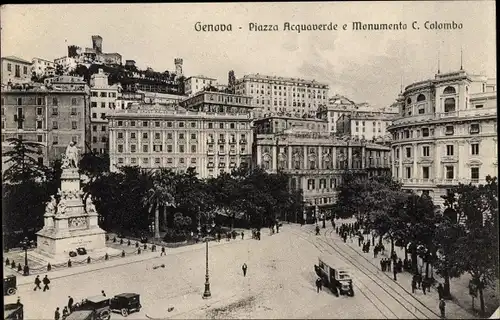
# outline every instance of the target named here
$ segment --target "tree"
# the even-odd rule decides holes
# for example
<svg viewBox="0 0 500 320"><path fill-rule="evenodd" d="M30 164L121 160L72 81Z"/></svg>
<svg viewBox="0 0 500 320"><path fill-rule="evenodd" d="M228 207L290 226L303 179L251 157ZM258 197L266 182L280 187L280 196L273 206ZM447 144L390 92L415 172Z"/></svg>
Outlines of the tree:
<svg viewBox="0 0 500 320"><path fill-rule="evenodd" d="M21 183L30 180L39 180L44 179L48 169L47 167L40 163L35 159L35 155L41 154L41 148L44 146L39 143L28 141L21 138L8 138L7 140L11 145L13 149L4 153L3 156L9 158L5 163L8 167L5 171L3 176L4 180L10 183Z"/></svg>
<svg viewBox="0 0 500 320"><path fill-rule="evenodd" d="M464 226L453 222L448 219L444 219L437 227L435 235L433 240L437 249L436 259L434 261L433 266L438 274L444 278L444 297L450 298L450 278L459 278L464 272L462 264L457 258L456 252L463 249L459 246L459 241L465 234L465 230Z"/></svg>
<svg viewBox="0 0 500 320"><path fill-rule="evenodd" d="M84 153L81 158L79 162L79 170L80 174L84 175L89 179L84 184L82 189L85 192L83 200L85 204L87 198L90 193L90 187L95 181L99 177L105 174L109 173L110 161L108 154L96 154L92 152L88 153Z"/></svg>
<svg viewBox="0 0 500 320"><path fill-rule="evenodd" d="M498 266L498 186L496 177L486 176L486 185L468 185L460 184L451 190L451 194L447 197L448 203L460 216L465 218L465 235L461 236L457 241L458 250L454 251L452 258L459 265L461 269L470 274L473 282L478 289L481 308L481 312L484 313L485 309L484 303L483 290L498 278L499 271Z"/></svg>
<svg viewBox="0 0 500 320"><path fill-rule="evenodd" d="M237 204L238 199L236 196L239 192L239 187L232 175L228 173L222 173L215 178L209 179L207 182L210 192L214 199L214 212L223 212L225 216L230 217L231 219L231 231L234 227L234 221L236 217L236 214L239 208Z"/></svg>
<svg viewBox="0 0 500 320"><path fill-rule="evenodd" d="M64 73L64 68L61 64L57 64L59 65L56 65L55 74L59 76L63 75Z"/></svg>

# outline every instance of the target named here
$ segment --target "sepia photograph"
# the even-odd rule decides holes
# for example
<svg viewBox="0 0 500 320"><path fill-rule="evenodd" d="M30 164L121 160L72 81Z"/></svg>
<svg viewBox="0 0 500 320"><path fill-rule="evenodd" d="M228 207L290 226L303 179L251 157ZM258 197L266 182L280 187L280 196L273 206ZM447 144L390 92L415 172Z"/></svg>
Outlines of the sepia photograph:
<svg viewBox="0 0 500 320"><path fill-rule="evenodd" d="M46 4L4 5L0 6L1 44L2 227L4 314L5 320L217 319L500 319L497 105L496 1L475 1L387 1Z"/></svg>

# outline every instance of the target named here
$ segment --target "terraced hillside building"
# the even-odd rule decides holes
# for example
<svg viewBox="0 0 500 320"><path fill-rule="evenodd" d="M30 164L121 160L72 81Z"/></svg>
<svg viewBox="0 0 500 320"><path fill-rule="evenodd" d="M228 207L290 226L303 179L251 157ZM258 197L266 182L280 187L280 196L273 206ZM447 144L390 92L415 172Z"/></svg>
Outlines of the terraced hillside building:
<svg viewBox="0 0 500 320"><path fill-rule="evenodd" d="M440 197L446 194L447 189L459 183L484 183L487 174L496 176L498 171L497 166L497 116L496 79L489 79L484 76L473 75L463 70L436 75L434 79L417 82L407 86L397 99L400 114L388 129L392 135L393 141L391 145L393 157L392 170L394 178L399 179L405 188L428 194L433 198L435 204L442 205L444 200Z"/></svg>

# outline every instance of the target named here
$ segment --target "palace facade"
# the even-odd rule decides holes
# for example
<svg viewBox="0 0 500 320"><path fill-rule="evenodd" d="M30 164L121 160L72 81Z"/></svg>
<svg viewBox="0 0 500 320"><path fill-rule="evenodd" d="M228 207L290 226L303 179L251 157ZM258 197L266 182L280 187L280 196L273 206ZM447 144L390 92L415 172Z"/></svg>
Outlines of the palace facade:
<svg viewBox="0 0 500 320"><path fill-rule="evenodd" d="M400 114L388 129L392 135L392 167L393 177L401 181L404 188L428 194L432 197L435 204L442 206L444 201L441 196L445 195L448 189L459 183L484 183L486 175L497 176L497 117L496 80L470 74L464 70L436 75L435 78L411 84L397 98Z"/></svg>

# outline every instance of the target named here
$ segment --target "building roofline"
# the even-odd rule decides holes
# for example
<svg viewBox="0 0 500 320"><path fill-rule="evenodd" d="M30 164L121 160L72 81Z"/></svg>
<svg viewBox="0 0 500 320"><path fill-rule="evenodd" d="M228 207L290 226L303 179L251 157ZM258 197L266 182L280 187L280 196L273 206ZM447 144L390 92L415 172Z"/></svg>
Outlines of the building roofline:
<svg viewBox="0 0 500 320"><path fill-rule="evenodd" d="M26 63L27 64L32 64L32 62L26 60L15 56L7 56L5 57L1 57L1 59L10 60L10 61Z"/></svg>

